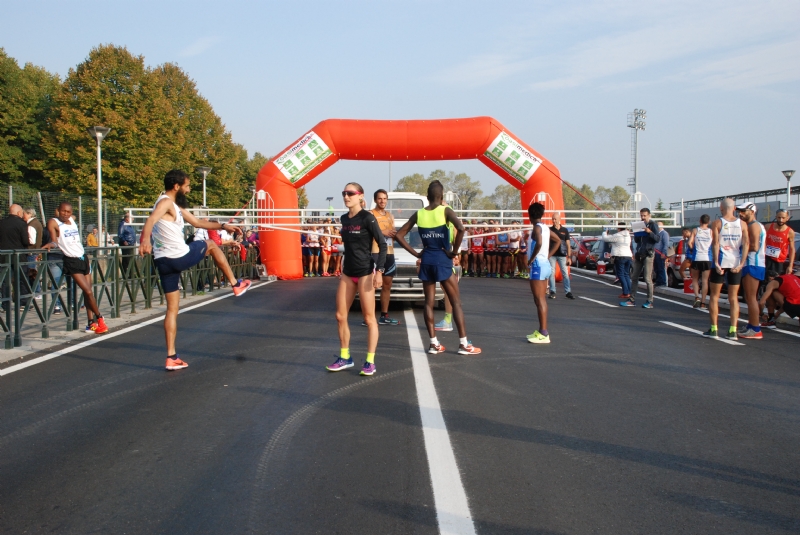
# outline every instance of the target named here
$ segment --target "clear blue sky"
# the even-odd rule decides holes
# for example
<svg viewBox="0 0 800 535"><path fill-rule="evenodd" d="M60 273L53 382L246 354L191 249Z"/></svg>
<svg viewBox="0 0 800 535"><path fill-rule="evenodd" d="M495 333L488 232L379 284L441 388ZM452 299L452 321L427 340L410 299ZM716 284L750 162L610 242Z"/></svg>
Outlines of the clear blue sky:
<svg viewBox="0 0 800 535"><path fill-rule="evenodd" d="M238 143L271 157L324 118L413 119L492 115L558 166L564 178L578 184L624 186L630 172L630 131L626 126L626 113L637 107L647 109L647 130L640 135L640 187L653 202L660 197L666 202L757 189L786 187L780 170L800 168L800 4L797 0L651 1L445 2L428 0L416 2L145 2L5 2L0 23L0 46L21 63L31 62L63 76L101 42L123 45L153 66L174 61L190 74ZM345 180L358 180L368 190L388 186L389 163L340 162L307 186L313 207L324 205L326 195L336 196ZM417 171L426 174L435 168L470 173L489 195L503 181L478 162L395 163L394 179Z"/></svg>

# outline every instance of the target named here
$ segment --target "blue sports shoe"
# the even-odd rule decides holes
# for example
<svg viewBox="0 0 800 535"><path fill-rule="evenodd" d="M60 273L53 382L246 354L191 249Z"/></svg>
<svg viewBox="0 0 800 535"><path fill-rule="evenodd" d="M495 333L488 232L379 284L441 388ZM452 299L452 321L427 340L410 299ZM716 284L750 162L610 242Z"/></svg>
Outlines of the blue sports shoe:
<svg viewBox="0 0 800 535"><path fill-rule="evenodd" d="M652 309L653 307L653 303L650 301L646 301L642 306L642 308L648 309Z"/></svg>
<svg viewBox="0 0 800 535"><path fill-rule="evenodd" d="M628 300L622 301L619 304L619 306L626 307L631 307L635 306L635 302L629 299Z"/></svg>
<svg viewBox="0 0 800 535"><path fill-rule="evenodd" d="M448 332L453 331L452 323L450 322L446 322L444 319L439 322L435 324L435 330L438 331L444 331Z"/></svg>

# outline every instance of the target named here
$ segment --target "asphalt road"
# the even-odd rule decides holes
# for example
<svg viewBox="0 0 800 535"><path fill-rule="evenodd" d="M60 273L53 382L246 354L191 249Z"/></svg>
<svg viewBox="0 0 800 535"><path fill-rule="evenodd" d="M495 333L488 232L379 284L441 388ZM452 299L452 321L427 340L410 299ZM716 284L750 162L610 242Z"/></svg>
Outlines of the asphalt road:
<svg viewBox="0 0 800 535"><path fill-rule="evenodd" d="M155 533L174 534L303 533L438 533L437 516L406 325L382 328L375 377L360 377L355 370L330 375L324 368L339 347L332 307L336 281L320 279L276 283L181 314L178 345L189 369L168 373L163 370L163 332L156 323L0 378L0 531L11 533ZM573 291L587 299L549 301L551 345L530 345L524 337L536 328L534 306L525 280L462 280L469 338L484 351L480 356L458 357L456 332L440 335L449 352L428 359L440 405L477 534L800 533L800 337L767 331L764 340L732 345L703 338L674 325L705 331L707 314L658 299L654 310L614 308L619 290L592 280L574 278ZM363 361L366 333L356 312L351 314L353 356ZM420 327L422 309L413 309Z"/></svg>

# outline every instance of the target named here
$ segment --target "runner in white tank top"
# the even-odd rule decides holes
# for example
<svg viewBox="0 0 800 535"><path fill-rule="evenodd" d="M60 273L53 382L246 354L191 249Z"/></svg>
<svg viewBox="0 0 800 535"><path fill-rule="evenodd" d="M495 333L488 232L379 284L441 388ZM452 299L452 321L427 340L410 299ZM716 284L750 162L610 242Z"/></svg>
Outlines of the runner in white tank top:
<svg viewBox="0 0 800 535"><path fill-rule="evenodd" d="M720 205L720 212L722 217L712 222L712 259L714 266L709 276L709 307L710 329L702 335L713 338L719 338L717 322L719 315L719 300L723 284L727 282L727 291L730 308L730 324L726 338L730 340L738 340L737 334L739 311L738 293L742 280L742 272L745 256L741 253L748 250L749 244L748 233L744 232L741 221L735 214L736 203L730 198L725 198Z"/></svg>
<svg viewBox="0 0 800 535"><path fill-rule="evenodd" d="M153 251L155 265L159 273L163 290L167 301L167 311L164 322L167 345L166 370L178 370L188 366L176 353L175 344L180 297L179 286L181 272L195 266L209 254L233 287L234 295L239 296L245 293L252 283L248 280L237 280L227 261L225 254L212 240L196 240L187 246L184 240L184 226L186 222L195 227L211 230L223 230L228 229L242 231L236 226L199 219L179 205L185 204L186 196L191 190L189 175L181 170L171 170L164 177L165 191L159 197L151 214L148 218L141 233L139 253L143 256ZM151 247L151 234L154 240Z"/></svg>
<svg viewBox="0 0 800 535"><path fill-rule="evenodd" d="M745 265L742 271L742 286L748 307L748 324L739 330L738 336L747 339L762 339L763 335L760 326L760 316L761 308L758 303L758 289L762 281L766 278L765 259L765 249L766 231L763 225L756 219L756 207L754 203L745 203L737 207L741 221L745 224L749 241L748 247L744 249L746 256Z"/></svg>
<svg viewBox="0 0 800 535"><path fill-rule="evenodd" d="M72 277L75 283L82 291L88 319L88 324L85 330L88 333L102 334L109 331L100 312L92 290L92 283L90 279L91 267L89 260L85 256L85 252L81 240L80 230L72 217L72 206L66 202L62 202L57 209L57 217L48 221L48 230L51 235L51 242L42 247L49 250L57 245L63 254L63 274Z"/></svg>
<svg viewBox="0 0 800 535"><path fill-rule="evenodd" d="M710 262L711 260L712 233L710 228L697 228L694 240L695 257L694 261L701 262L699 261Z"/></svg>
<svg viewBox="0 0 800 535"><path fill-rule="evenodd" d="M549 257L560 247L561 241L557 233L551 233L549 227L541 222L545 209L541 203L532 203L528 209L529 220L533 225L533 230L529 239L527 255L529 259L530 273L529 277L531 290L537 310L537 314L539 322L539 329L527 336L528 342L536 344L550 343L547 321L547 290L548 282L551 272Z"/></svg>

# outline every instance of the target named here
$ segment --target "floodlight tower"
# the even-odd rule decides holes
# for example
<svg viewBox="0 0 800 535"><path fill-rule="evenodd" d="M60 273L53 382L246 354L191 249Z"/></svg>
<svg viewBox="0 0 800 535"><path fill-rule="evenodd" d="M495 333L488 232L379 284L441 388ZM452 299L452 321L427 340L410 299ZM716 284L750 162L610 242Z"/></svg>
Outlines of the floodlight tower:
<svg viewBox="0 0 800 535"><path fill-rule="evenodd" d="M645 130L646 109L637 109L627 115L627 126L632 129L632 165L633 177L629 179L628 184L631 188L631 193L634 198L634 209L639 208L636 204L641 195L638 186L638 134L639 130Z"/></svg>

